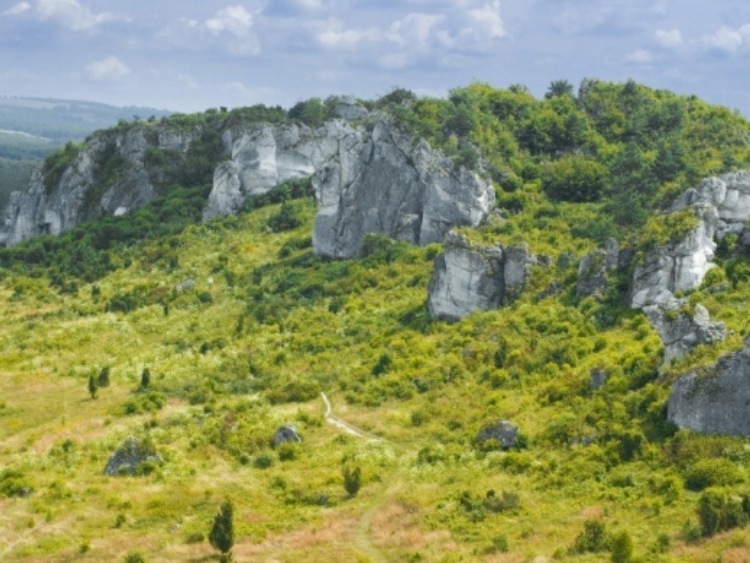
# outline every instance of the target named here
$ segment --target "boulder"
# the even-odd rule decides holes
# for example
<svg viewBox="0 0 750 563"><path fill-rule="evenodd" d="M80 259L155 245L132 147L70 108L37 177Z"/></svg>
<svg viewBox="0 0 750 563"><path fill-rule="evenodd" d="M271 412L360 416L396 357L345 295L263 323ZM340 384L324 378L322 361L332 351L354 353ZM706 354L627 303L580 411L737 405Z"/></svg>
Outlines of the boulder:
<svg viewBox="0 0 750 563"><path fill-rule="evenodd" d="M107 476L124 475L134 475L140 473L144 463L151 462L158 464L162 462L152 445L134 436L131 436L124 441L113 455L109 459L105 467L104 472Z"/></svg>
<svg viewBox="0 0 750 563"><path fill-rule="evenodd" d="M659 334L664 345L664 364L669 364L674 360L684 356L698 346L704 344L711 344L723 341L726 336L726 328L724 322L712 322L709 314L705 307L697 303L691 312L684 299L680 300L674 299L669 302L661 305L650 305L643 309L653 327Z"/></svg>
<svg viewBox="0 0 750 563"><path fill-rule="evenodd" d="M519 428L514 424L506 420L500 420L483 427L477 434L475 440L479 443L485 443L491 440L495 440L502 449L510 449L518 446L519 436Z"/></svg>
<svg viewBox="0 0 750 563"><path fill-rule="evenodd" d="M458 321L474 311L487 311L510 303L517 298L525 286L531 267L535 262L525 244L507 248L500 245L485 245L471 242L463 235L451 231L445 238L445 252L436 258L432 276L428 290L428 306L431 317L451 321Z"/></svg>
<svg viewBox="0 0 750 563"><path fill-rule="evenodd" d="M287 442L298 443L302 441L302 440L295 427L290 425L285 425L279 427L276 431L273 438L273 446L275 448L282 444Z"/></svg>
<svg viewBox="0 0 750 563"><path fill-rule="evenodd" d="M720 434L740 436L750 436L750 411L747 407L750 403L750 338L746 338L741 350L722 356L714 366L689 373L677 380L673 386L668 403L668 419L679 427L705 434Z"/></svg>

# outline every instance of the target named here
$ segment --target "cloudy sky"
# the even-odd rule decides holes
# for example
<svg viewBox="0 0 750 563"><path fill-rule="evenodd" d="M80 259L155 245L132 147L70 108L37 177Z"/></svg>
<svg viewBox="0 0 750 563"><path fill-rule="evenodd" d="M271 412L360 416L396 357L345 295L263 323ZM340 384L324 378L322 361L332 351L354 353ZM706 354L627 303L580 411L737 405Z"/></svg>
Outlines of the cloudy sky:
<svg viewBox="0 0 750 563"><path fill-rule="evenodd" d="M399 85L426 95L443 95L451 88L479 80L502 88L519 82L541 97L552 80L564 78L576 85L586 76L621 82L631 78L646 85L699 96L750 115L750 2L739 0L194 0L0 0L0 96L28 96L85 99L120 105L145 105L182 111L260 103L288 106L307 97L349 93L362 97L380 96Z"/></svg>

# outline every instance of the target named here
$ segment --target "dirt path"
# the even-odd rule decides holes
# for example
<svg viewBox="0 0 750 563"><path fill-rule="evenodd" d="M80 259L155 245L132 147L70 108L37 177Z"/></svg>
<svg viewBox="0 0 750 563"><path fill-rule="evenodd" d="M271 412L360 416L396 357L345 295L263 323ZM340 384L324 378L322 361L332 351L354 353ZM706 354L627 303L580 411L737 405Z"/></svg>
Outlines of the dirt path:
<svg viewBox="0 0 750 563"><path fill-rule="evenodd" d="M354 532L354 542L360 552L367 558L366 560L375 563L387 563L388 560L376 545L372 542L371 533L371 528L374 517L391 496L398 476L402 473L403 467L399 457L399 463L384 478L379 489L372 498L369 505L359 519ZM325 393L321 393L321 397L325 405L326 409L324 417L328 423L349 434L367 440L377 442L384 442L383 438L374 435L333 416L331 403Z"/></svg>
<svg viewBox="0 0 750 563"><path fill-rule="evenodd" d="M332 407L330 402L325 393L321 391L321 397L326 407L325 418L328 423L351 435L364 439L372 441L382 441L382 438L356 427L342 420L332 416Z"/></svg>

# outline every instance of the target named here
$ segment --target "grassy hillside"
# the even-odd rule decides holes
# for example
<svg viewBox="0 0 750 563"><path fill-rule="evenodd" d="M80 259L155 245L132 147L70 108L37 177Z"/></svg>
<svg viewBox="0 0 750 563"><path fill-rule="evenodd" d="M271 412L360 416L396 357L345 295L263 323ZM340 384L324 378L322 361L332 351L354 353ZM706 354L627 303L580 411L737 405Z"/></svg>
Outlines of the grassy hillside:
<svg viewBox="0 0 750 563"><path fill-rule="evenodd" d="M695 352L662 378L657 373L663 346L643 314L620 307L626 279L612 280L610 295L603 300L574 298L578 260L609 233L625 238L640 231L641 218L618 219L610 212L617 197L616 153L628 144L592 129L595 151L543 149L522 142L508 124L522 115L517 107L504 118L480 105L483 98L517 98L543 113L555 100L535 101L523 92L497 91L468 87L469 129L435 129L431 122L452 124L463 102L421 100L405 106L398 97L380 103L459 159L469 159L478 146L497 185L502 219L472 236L507 242L526 240L534 253L549 255L551 265L536 267L526 291L511 307L471 316L456 324L430 321L426 308L427 285L440 245L417 248L375 237L367 241L363 258L327 262L312 255L310 237L316 205L310 197L259 202L238 216L190 226L204 186L174 191L135 215L88 224L59 239L39 239L2 252L0 346L0 559L10 561L129 560L203 560L215 553L206 538L223 499L235 502L236 560L285 561L528 561L538 557L576 561L741 561L750 558L750 533L743 510L750 491L747 440L692 435L665 423L665 406L671 378L740 344L750 312L750 281L740 274L747 261L725 248L720 274L691 296L733 332L726 344ZM698 175L746 161L748 146L736 141L749 125L733 114L685 99L694 105L683 122L699 127L692 111L716 113L714 122L738 133L728 145L711 145L699 131L676 130ZM545 171L568 156L583 157L605 168L596 197L552 189ZM139 476L106 477L102 472L109 457L130 434L150 440L162 462L145 464ZM515 422L523 433L520 447L505 451L475 439L481 427L503 418ZM681 167L677 176L636 197L648 213L676 183L691 181ZM302 443L274 448L269 444L278 425L289 423L301 431ZM353 435L326 421L322 391L331 401L334 416L361 430ZM352 497L344 489L343 470L361 468L361 489ZM110 383L91 397L86 383L108 367ZM648 129L633 147L653 165ZM492 149L491 133L506 136L507 152ZM607 372L606 385L593 389L591 371ZM719 514L730 531L715 533L709 519ZM601 85L603 94L619 95L615 86ZM732 283L715 292L726 271ZM151 375L148 387L141 387L144 369Z"/></svg>

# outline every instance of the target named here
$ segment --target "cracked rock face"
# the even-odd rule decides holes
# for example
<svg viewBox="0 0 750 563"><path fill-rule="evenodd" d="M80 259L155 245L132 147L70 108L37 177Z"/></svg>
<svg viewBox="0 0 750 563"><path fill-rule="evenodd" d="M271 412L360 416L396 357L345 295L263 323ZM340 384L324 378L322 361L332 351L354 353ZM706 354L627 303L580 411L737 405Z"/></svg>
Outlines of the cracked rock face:
<svg viewBox="0 0 750 563"><path fill-rule="evenodd" d="M432 277L429 286L428 305L431 317L451 321L457 321L475 311L487 311L510 303L517 298L525 286L531 267L535 262L526 245L505 248L500 245L480 245L469 242L464 236L450 232L445 239L445 253L436 258Z"/></svg>
<svg viewBox="0 0 750 563"><path fill-rule="evenodd" d="M490 184L464 167L456 169L454 164L423 141L416 143L385 121L378 121L369 133L344 139L335 157L316 172L313 182L319 205L313 236L313 245L317 254L330 257L345 258L358 255L366 233L384 234L392 238L420 245L442 241L450 228L457 226L478 226L494 204L494 192Z"/></svg>
<svg viewBox="0 0 750 563"><path fill-rule="evenodd" d="M668 405L668 419L679 427L690 429L699 433L744 436L750 435L750 351L750 339L746 338L742 349L724 356L713 366L700 372L693 372L679 379L673 386Z"/></svg>

